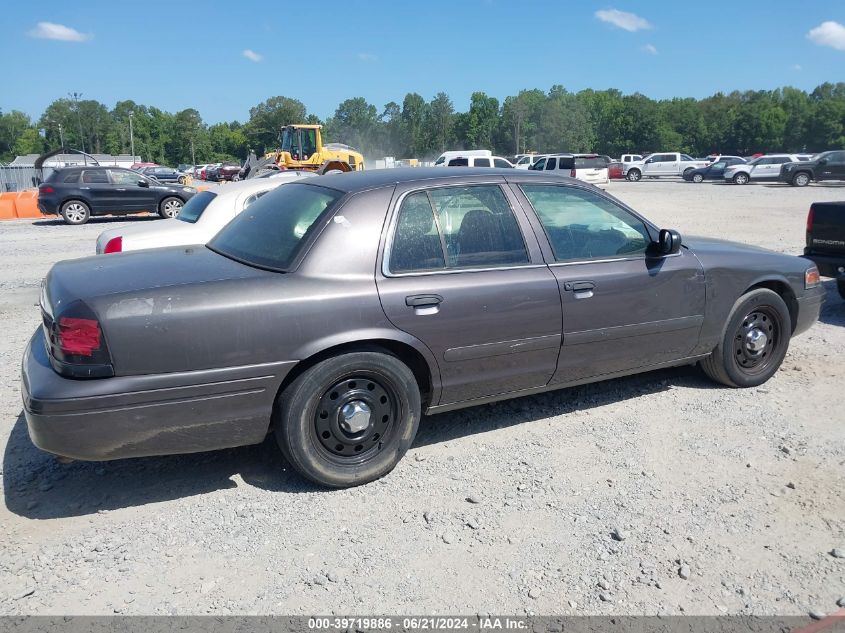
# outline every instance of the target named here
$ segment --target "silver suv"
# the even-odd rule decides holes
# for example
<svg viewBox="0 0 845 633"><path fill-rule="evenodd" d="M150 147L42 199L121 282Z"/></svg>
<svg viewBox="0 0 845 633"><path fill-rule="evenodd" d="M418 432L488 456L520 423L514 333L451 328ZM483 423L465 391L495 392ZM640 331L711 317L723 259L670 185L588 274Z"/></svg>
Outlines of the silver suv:
<svg viewBox="0 0 845 633"><path fill-rule="evenodd" d="M801 159L796 154L771 154L761 156L746 163L734 165L727 168L723 175L726 182L732 182L736 184L746 184L752 180L777 180L780 173L781 165L791 162L797 162Z"/></svg>

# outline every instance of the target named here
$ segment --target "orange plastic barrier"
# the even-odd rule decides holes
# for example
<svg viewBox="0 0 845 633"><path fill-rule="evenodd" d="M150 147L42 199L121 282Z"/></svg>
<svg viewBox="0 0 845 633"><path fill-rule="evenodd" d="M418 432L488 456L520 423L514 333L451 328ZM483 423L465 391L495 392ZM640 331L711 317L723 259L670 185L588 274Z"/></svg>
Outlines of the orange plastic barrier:
<svg viewBox="0 0 845 633"><path fill-rule="evenodd" d="M21 218L39 218L43 217L38 208L37 203L37 190L27 190L22 192L6 192L0 193L0 220L16 219Z"/></svg>
<svg viewBox="0 0 845 633"><path fill-rule="evenodd" d="M17 217L16 212L15 200L10 196L4 193L0 195L0 220L10 219L14 219Z"/></svg>

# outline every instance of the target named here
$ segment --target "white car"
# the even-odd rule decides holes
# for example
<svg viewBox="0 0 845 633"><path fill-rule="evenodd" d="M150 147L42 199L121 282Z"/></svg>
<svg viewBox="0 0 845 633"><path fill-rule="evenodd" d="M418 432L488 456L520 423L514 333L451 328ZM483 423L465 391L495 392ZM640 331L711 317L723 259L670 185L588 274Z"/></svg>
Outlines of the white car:
<svg viewBox="0 0 845 633"><path fill-rule="evenodd" d="M492 152L489 150L452 150L443 152L434 163L435 167L447 166L448 161L453 158L460 157L479 156L488 157L492 156Z"/></svg>
<svg viewBox="0 0 845 633"><path fill-rule="evenodd" d="M485 167L508 168L513 168L514 166L509 160L496 156L458 156L448 160L447 167Z"/></svg>
<svg viewBox="0 0 845 633"><path fill-rule="evenodd" d="M516 163L514 163L514 167L518 169L530 169L532 165L541 159L549 156L549 154L525 154L523 155L517 155Z"/></svg>
<svg viewBox="0 0 845 633"><path fill-rule="evenodd" d="M96 243L96 254L104 254L152 248L204 244L213 237L230 221L261 196L286 183L314 176L313 172L287 171L271 178L255 178L200 192L194 195L184 206L176 218L107 230L100 234Z"/></svg>
<svg viewBox="0 0 845 633"><path fill-rule="evenodd" d="M800 156L793 154L770 154L758 157L746 163L729 166L725 171L723 175L726 182L731 182L735 184L746 184L752 180L758 181L763 180L775 181L779 178L781 166L786 163L800 161Z"/></svg>

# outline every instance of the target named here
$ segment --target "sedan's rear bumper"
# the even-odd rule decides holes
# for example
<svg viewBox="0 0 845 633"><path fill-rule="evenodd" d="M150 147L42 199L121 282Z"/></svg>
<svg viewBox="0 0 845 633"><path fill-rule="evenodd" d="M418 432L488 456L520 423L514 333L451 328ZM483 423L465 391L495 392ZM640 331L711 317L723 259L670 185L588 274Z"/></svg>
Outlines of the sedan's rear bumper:
<svg viewBox="0 0 845 633"><path fill-rule="evenodd" d="M797 299L798 303L798 309L795 329L792 336L797 336L807 330L818 321L822 305L825 298L825 289L821 286L816 286L818 287L806 290L803 295Z"/></svg>
<svg viewBox="0 0 845 633"><path fill-rule="evenodd" d="M53 371L48 360L42 332L40 328L31 339L23 357L22 370L22 391L25 415L31 439L36 446L50 453L81 460L107 460L130 457L196 452L259 443L266 436L277 391L282 380L295 362L287 362L216 370L84 380L66 379Z"/></svg>

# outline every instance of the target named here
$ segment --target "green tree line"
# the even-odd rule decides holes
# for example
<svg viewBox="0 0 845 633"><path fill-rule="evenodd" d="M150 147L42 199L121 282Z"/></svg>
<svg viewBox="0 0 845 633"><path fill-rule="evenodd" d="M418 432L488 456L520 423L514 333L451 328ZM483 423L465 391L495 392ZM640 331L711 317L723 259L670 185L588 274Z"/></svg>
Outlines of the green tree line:
<svg viewBox="0 0 845 633"><path fill-rule="evenodd" d="M523 152L594 152L611 155L632 152L674 150L696 155L718 152L744 155L759 152L812 152L845 147L845 83L823 83L810 92L788 87L773 90L718 93L702 99L682 98L655 100L638 93L624 94L614 89L599 91L589 89L574 93L557 84L547 92L538 89L524 90L501 101L482 92L473 92L467 112L457 112L449 96L442 91L429 100L416 93L407 93L401 103L391 101L380 109L362 97L345 99L328 120L322 121L298 99L275 95L250 109L248 121L207 124L195 108L173 113L131 101L120 101L111 109L96 100L59 99L50 104L37 122L21 111L0 112L0 161L9 161L16 155L43 152L63 146L95 153L129 153L131 115L135 150L144 160L165 164L218 161L244 159L251 149L260 155L277 147L280 127L290 123L323 123L325 142L342 142L356 147L370 159L384 156L430 158L447 149L487 148L502 156Z"/></svg>

